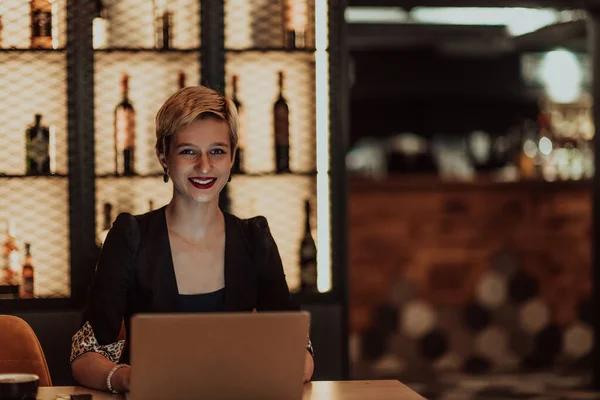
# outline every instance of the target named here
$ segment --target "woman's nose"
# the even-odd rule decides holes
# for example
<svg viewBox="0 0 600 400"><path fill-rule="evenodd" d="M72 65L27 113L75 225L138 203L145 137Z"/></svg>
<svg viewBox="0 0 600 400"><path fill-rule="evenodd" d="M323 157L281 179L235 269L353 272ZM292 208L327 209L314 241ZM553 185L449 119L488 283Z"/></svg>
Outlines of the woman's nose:
<svg viewBox="0 0 600 400"><path fill-rule="evenodd" d="M199 172L205 173L209 172L211 168L210 161L208 155L204 154L201 154L199 158L197 164L197 168L201 171Z"/></svg>

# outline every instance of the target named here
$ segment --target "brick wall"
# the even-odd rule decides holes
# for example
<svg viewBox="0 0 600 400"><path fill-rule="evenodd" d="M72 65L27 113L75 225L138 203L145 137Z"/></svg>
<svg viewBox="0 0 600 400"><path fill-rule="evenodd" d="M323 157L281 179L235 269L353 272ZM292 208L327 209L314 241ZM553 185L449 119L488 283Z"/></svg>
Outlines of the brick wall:
<svg viewBox="0 0 600 400"><path fill-rule="evenodd" d="M464 370L474 372L494 370L538 369L558 365L585 365L591 349L592 334L588 303L591 287L591 182L546 183L542 182L448 184L429 177L419 180L394 178L383 181L351 181L349 197L349 254L351 353L355 375L396 376L413 372L422 374L439 370Z"/></svg>

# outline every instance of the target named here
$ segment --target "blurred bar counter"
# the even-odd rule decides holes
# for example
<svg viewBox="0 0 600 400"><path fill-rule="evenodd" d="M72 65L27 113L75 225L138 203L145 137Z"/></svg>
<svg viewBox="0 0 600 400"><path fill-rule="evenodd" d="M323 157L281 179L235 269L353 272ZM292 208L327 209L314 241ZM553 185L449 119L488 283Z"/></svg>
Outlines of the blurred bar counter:
<svg viewBox="0 0 600 400"><path fill-rule="evenodd" d="M501 329L509 335L523 330L518 325L520 307L532 301L542 305L543 322L562 332L582 318L581 310L591 296L591 181L571 181L555 182L533 181L499 182L483 177L471 182L447 182L434 175L405 176L401 175L378 180L351 178L349 185L349 253L350 323L351 335L363 350L353 354L355 362L375 361L386 351L387 335L403 335L401 328L433 319L432 326L422 331L423 336L436 329L451 331L459 328L439 326L445 312L449 310L460 320L460 316L475 310L481 319L473 325L483 329L497 320L494 312L504 312L515 325L502 320ZM424 318L420 321L402 321L408 314L401 311L415 302L423 305L438 317ZM519 362L529 356L524 352L515 356ZM446 343L448 350L452 350L453 343ZM551 357L543 362L554 362Z"/></svg>
<svg viewBox="0 0 600 400"><path fill-rule="evenodd" d="M555 181L551 182L542 179L502 181L490 175L480 173L473 180L443 179L439 175L432 173L430 174L391 174L384 178L351 177L349 184L350 193L376 190L377 192L394 191L427 190L487 190L520 189L530 191L540 190L545 191L568 190L572 188L586 188L591 191L592 179Z"/></svg>

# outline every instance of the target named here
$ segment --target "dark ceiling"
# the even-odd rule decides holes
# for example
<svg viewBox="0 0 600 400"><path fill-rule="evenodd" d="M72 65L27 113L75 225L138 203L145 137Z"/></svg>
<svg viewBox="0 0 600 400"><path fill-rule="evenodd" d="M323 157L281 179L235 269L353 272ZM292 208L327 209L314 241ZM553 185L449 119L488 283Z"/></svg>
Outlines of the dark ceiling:
<svg viewBox="0 0 600 400"><path fill-rule="evenodd" d="M587 23L585 18L573 21L554 24L531 33L515 37L511 36L503 26L471 26L416 24L361 24L353 23L348 25L348 45L352 51L370 50L401 50L427 47L434 48L444 54L459 56L482 57L493 57L509 53L538 52L548 51L559 47L582 53L587 51ZM457 4L468 6L532 6L553 6L560 8L569 5L569 9L580 10L595 4L600 5L600 0L571 1L555 0L523 0L519 1L499 0L421 0L417 2L408 0L350 0L350 6L400 6L407 9L407 5L430 6L453 6Z"/></svg>

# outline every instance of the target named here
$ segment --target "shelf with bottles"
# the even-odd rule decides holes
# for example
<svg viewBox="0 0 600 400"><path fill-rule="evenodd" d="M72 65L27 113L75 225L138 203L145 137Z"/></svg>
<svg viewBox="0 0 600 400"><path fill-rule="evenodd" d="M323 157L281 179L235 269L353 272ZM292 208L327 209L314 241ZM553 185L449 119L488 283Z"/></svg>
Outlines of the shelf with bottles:
<svg viewBox="0 0 600 400"><path fill-rule="evenodd" d="M31 179L24 182L7 178L0 178L0 183L3 189L3 195L0 199L0 245L3 249L0 253L0 267L2 271L0 279L0 293L15 290L8 284L22 285L24 263L26 255L26 244L30 245L34 274L33 297L70 297L69 215L68 206L69 199L68 180Z"/></svg>
<svg viewBox="0 0 600 400"><path fill-rule="evenodd" d="M233 98L239 109L239 141L242 172L249 174L267 174L273 171L309 173L316 170L316 128L314 56L309 54L284 55L279 53L273 53L257 57L256 54L240 53L226 55L227 95Z"/></svg>
<svg viewBox="0 0 600 400"><path fill-rule="evenodd" d="M305 232L306 223L305 219L306 215L305 200L309 200L311 207L309 217L311 237L317 240L316 209L316 180L309 176L287 176L286 179L280 179L277 175L257 177L250 179L242 179L238 176L234 176L228 187L232 214L242 218L247 218L259 215L263 215L267 218L271 232L277 244L282 259L287 280L291 290L298 291L300 280L300 252L299 247Z"/></svg>
<svg viewBox="0 0 600 400"><path fill-rule="evenodd" d="M262 0L225 0L225 45L227 49L237 50L257 48L274 49L290 49L301 51L315 47L315 0L284 0L280 1Z"/></svg>
<svg viewBox="0 0 600 400"><path fill-rule="evenodd" d="M0 173L11 176L17 176L27 172L28 155L33 151L39 155L44 143L50 153L51 169L42 173L67 174L67 108L66 83L67 71L66 53L63 49L66 41L64 37L64 19L66 2L62 1L51 2L43 1L0 3L0 63L8 73L0 75L0 84L4 106L0 110L0 118L3 122L0 131L0 137L5 145L2 162L0 164ZM35 138L29 137L27 132L38 112L43 115L42 126L50 130ZM38 21L32 30L32 20ZM25 132L17 136L15 132Z"/></svg>
<svg viewBox="0 0 600 400"><path fill-rule="evenodd" d="M200 63L197 55L168 53L160 54L134 53L125 58L120 57L115 53L96 54L95 94L95 148L96 160L95 171L98 176L123 175L146 175L163 174L155 152L155 115L166 99L181 87L197 84L200 80Z"/></svg>
<svg viewBox="0 0 600 400"><path fill-rule="evenodd" d="M200 0L150 0L146 1L134 0L96 0L94 10L93 29L93 48L104 51L112 48L123 49L145 49L155 51L180 51L188 49L192 51L200 47Z"/></svg>
<svg viewBox="0 0 600 400"><path fill-rule="evenodd" d="M0 52L29 51L39 52L54 51L65 48L66 42L66 28L67 0L32 0L30 1L9 1L0 2Z"/></svg>
<svg viewBox="0 0 600 400"><path fill-rule="evenodd" d="M66 121L55 118L55 115L49 114L50 125L45 120L40 113L33 116L31 121L26 121L26 114L22 115L12 115L12 119L6 120L7 131L21 131L24 135L5 135L0 133L0 137L5 144L5 150L0 167L0 178L13 179L48 178L52 179L68 177L66 127ZM47 93L42 93L39 97L48 98ZM28 104L20 107L30 109L32 105ZM0 111L0 115L7 111Z"/></svg>

